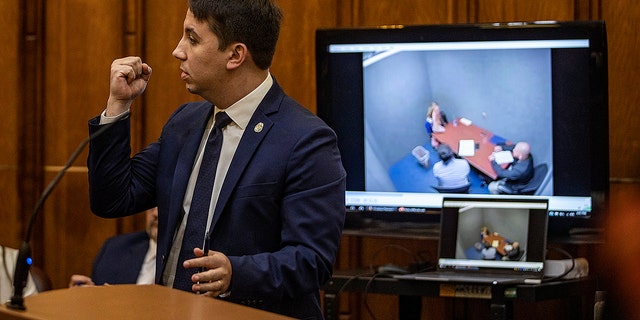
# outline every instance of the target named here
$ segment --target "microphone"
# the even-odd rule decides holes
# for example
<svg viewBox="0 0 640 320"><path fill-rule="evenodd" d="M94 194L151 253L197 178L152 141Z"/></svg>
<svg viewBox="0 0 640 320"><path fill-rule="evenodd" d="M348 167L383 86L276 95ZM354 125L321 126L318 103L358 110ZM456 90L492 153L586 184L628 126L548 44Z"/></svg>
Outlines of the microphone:
<svg viewBox="0 0 640 320"><path fill-rule="evenodd" d="M81 142L77 148L72 154L63 168L57 174L43 192L37 202L32 211L26 231L24 239L19 250L14 273L13 285L14 289L13 295L6 305L8 308L16 310L25 310L23 291L26 286L30 268L32 262L30 241L33 230L34 224L40 209L50 194L60 181L66 172L91 140L97 137L110 128L114 124L128 116L131 112L124 112L116 117L113 122L104 125L99 129Z"/></svg>

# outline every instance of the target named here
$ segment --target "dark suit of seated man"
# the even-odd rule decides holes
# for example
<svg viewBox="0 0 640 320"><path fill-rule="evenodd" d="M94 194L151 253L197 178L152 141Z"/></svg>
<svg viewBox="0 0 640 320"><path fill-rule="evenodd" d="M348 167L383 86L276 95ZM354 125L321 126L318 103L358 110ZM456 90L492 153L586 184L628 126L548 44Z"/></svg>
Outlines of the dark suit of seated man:
<svg viewBox="0 0 640 320"><path fill-rule="evenodd" d="M155 283L155 267L156 245L158 226L158 215L157 208L153 208L146 211L146 230L119 235L110 238L106 240L93 262L92 274L90 278L83 275L72 275L69 286L86 286L112 284L151 284Z"/></svg>
<svg viewBox="0 0 640 320"><path fill-rule="evenodd" d="M489 158L493 168L497 175L497 180L492 182L488 186L490 193L495 194L519 194L533 176L534 168L533 159L530 152L530 145L525 142L519 142L514 145L496 146L496 151L511 151L514 159L513 162L504 167L496 162L493 153Z"/></svg>

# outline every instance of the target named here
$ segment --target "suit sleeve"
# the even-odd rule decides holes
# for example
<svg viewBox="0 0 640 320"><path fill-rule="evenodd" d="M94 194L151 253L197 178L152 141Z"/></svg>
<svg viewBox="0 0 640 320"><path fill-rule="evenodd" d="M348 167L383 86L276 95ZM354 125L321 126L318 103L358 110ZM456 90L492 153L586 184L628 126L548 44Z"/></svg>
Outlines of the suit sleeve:
<svg viewBox="0 0 640 320"><path fill-rule="evenodd" d="M494 161L492 161L492 165L497 174L498 178L505 178L508 180L517 180L521 179L528 174L529 168L529 162L523 162L521 161L511 165L510 169L504 169Z"/></svg>
<svg viewBox="0 0 640 320"><path fill-rule="evenodd" d="M158 147L157 143L153 143L132 158L130 156L131 151L130 144L130 118L119 121L101 135L91 139L87 164L89 170L90 202L92 211L99 216L107 218L121 217L137 213L147 209L155 205L155 170L157 166L157 157ZM89 121L90 134L100 129L99 117Z"/></svg>

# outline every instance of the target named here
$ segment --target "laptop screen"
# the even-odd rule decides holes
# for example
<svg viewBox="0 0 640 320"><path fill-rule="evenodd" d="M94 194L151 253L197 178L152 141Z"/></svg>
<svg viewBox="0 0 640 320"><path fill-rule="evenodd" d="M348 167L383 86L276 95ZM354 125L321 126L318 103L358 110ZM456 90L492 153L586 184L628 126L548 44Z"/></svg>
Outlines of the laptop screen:
<svg viewBox="0 0 640 320"><path fill-rule="evenodd" d="M498 271L511 273L534 274L543 274L547 233L547 219L548 199L508 199L502 198L498 199L482 198L477 199L446 197L443 200L443 209L441 219L441 232L438 265L439 269Z"/></svg>

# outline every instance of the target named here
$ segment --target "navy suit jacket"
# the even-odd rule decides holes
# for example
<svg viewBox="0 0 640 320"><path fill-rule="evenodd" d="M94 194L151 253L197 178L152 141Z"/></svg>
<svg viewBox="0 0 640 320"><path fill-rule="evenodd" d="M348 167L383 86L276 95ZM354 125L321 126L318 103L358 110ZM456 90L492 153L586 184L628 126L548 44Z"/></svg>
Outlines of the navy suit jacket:
<svg viewBox="0 0 640 320"><path fill-rule="evenodd" d="M141 231L119 235L107 239L94 259L92 271L92 279L96 285L102 285L106 283L113 284L135 284L144 261L145 256L149 248L149 239L148 235L145 231Z"/></svg>
<svg viewBox="0 0 640 320"><path fill-rule="evenodd" d="M229 300L298 318L322 318L319 299L319 287L330 279L341 236L345 213L345 172L341 162L335 134L324 122L286 95L276 81L254 113L240 141L222 187L213 217L210 248L228 255L233 269ZM103 217L117 217L137 213L158 205L159 226L156 279L159 284L174 234L180 220L183 200L188 181L212 104L204 101L184 104L173 113L165 125L159 139L130 158L130 123L127 119L117 123L102 135L92 139L88 159L91 207L94 213ZM99 129L99 117L90 120L90 133Z"/></svg>

